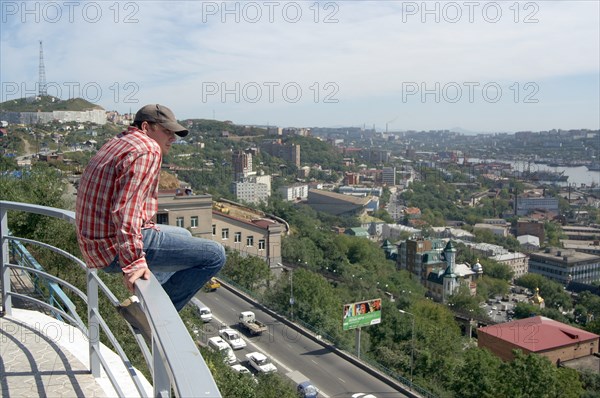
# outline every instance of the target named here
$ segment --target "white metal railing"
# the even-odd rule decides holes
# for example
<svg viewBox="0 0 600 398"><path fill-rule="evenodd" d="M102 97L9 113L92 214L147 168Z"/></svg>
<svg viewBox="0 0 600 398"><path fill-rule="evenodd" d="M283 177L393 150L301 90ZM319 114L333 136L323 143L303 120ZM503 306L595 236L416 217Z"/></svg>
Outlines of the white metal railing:
<svg viewBox="0 0 600 398"><path fill-rule="evenodd" d="M12 298L16 297L36 304L60 315L74 326L81 330L88 340L90 357L89 370L94 377L100 377L101 369L106 373L119 396L125 396L114 374L100 350L100 330L104 333L121 359L138 391L141 396L147 396L139 374L132 366L125 353L106 323L99 311L98 293L102 292L112 304L117 305L119 301L98 276L96 269L88 269L84 263L73 255L53 246L26 238L10 236L8 232L8 211L20 211L48 216L74 223L76 214L71 211L24 203L0 201L0 273L3 314L12 315ZM171 389L178 397L200 397L221 398L220 392L198 349L170 300L155 277L151 276L149 280L138 280L135 285L136 293L140 299L152 331L151 346L150 350L141 335L137 334L136 339L152 375L153 395L159 397L170 397ZM41 246L63 256L76 263L86 275L87 280L85 293L73 285L42 270L9 262L9 243L18 242ZM63 308L58 308L38 299L11 291L10 275L11 269L23 270L55 283L77 295L87 306L87 327L79 318L72 303L68 304Z"/></svg>

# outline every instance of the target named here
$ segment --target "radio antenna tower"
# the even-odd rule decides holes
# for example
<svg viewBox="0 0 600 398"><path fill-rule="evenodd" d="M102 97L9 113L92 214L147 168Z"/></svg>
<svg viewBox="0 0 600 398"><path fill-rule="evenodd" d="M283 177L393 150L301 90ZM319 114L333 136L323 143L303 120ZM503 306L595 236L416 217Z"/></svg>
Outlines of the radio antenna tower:
<svg viewBox="0 0 600 398"><path fill-rule="evenodd" d="M40 47L39 52L39 96L47 96L46 78L45 73L45 68L44 64L43 51L42 42L40 39L39 43Z"/></svg>

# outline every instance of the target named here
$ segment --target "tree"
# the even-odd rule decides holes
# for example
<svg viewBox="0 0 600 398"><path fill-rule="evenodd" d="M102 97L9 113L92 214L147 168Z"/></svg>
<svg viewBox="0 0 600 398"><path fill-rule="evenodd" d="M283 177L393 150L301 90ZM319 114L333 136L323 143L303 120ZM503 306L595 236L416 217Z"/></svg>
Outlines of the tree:
<svg viewBox="0 0 600 398"><path fill-rule="evenodd" d="M463 284L459 288L458 292L454 293L448 300L448 305L455 311L466 314L483 315L483 310L479 306L480 301L476 296L472 296L468 285Z"/></svg>
<svg viewBox="0 0 600 398"><path fill-rule="evenodd" d="M519 398L540 397L559 398L566 397L579 398L584 391L575 371L571 369L558 368L545 357L535 354L526 355L519 350L514 350L515 358L511 361L502 364L500 368L500 374L504 374L505 382L499 385L500 396Z"/></svg>
<svg viewBox="0 0 600 398"><path fill-rule="evenodd" d="M269 266L260 258L253 256L242 257L237 251L228 251L227 260L225 265L221 272L228 277L241 286L252 291L270 279L270 273Z"/></svg>
<svg viewBox="0 0 600 398"><path fill-rule="evenodd" d="M474 348L470 348L465 351L463 361L459 366L455 374L456 375L450 384L450 389L455 392L457 397L468 398L491 398L498 397L498 390L502 383L500 368L502 363L500 359L486 349Z"/></svg>
<svg viewBox="0 0 600 398"><path fill-rule="evenodd" d="M518 302L514 308L514 318L521 319L526 318L540 314L540 308L532 304L523 302Z"/></svg>
<svg viewBox="0 0 600 398"><path fill-rule="evenodd" d="M545 301L546 307L558 309L569 310L572 308L572 301L569 295L564 289L563 285L549 279L541 275L529 273L517 279L516 283L521 286L527 287L530 291L535 291L536 287L540 289L540 294Z"/></svg>
<svg viewBox="0 0 600 398"><path fill-rule="evenodd" d="M426 300L422 300L415 303L409 310L415 317L415 374L426 378L427 387L438 389L440 385L448 386L454 376L458 360L461 356L462 346L462 340L460 329L454 319L453 313L445 306Z"/></svg>
<svg viewBox="0 0 600 398"><path fill-rule="evenodd" d="M481 260L484 271L487 276L506 281L510 281L514 276L514 272L508 265L499 263L496 261L489 259L485 258Z"/></svg>

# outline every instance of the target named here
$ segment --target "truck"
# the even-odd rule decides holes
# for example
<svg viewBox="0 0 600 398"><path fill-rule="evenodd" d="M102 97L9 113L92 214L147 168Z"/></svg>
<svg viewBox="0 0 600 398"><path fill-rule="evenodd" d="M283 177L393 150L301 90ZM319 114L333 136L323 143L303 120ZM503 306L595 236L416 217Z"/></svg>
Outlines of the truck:
<svg viewBox="0 0 600 398"><path fill-rule="evenodd" d="M219 281L215 278L213 277L206 283L205 287L205 291L210 292L216 291L217 289L221 287L221 285Z"/></svg>
<svg viewBox="0 0 600 398"><path fill-rule="evenodd" d="M267 326L263 323L257 320L256 319L254 312L250 311L242 311L239 316L239 327L248 331L252 335L259 335L263 333L263 332L267 330Z"/></svg>

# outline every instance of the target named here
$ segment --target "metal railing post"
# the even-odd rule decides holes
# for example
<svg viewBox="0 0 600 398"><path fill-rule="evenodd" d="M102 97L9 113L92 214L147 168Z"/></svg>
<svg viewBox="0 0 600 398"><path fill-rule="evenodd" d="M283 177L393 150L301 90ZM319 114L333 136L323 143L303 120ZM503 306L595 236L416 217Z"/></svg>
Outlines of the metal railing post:
<svg viewBox="0 0 600 398"><path fill-rule="evenodd" d="M153 366L153 377L154 397L158 397L169 398L170 396L171 384L169 378L168 372L165 366L165 358L161 355L160 351L157 346L155 338L152 338Z"/></svg>
<svg viewBox="0 0 600 398"><path fill-rule="evenodd" d="M93 376L97 378L101 376L101 366L99 350L100 350L100 326L97 314L99 310L98 289L98 284L94 277L93 277L96 272L96 269L88 269L86 277L87 278L88 322L88 335L89 349L90 369Z"/></svg>
<svg viewBox="0 0 600 398"><path fill-rule="evenodd" d="M7 210L0 205L0 258L1 262L0 267L0 275L2 294L2 315L12 315L12 298L9 294L10 290L10 268L5 265L9 262L8 240L6 238L8 234L8 217Z"/></svg>

